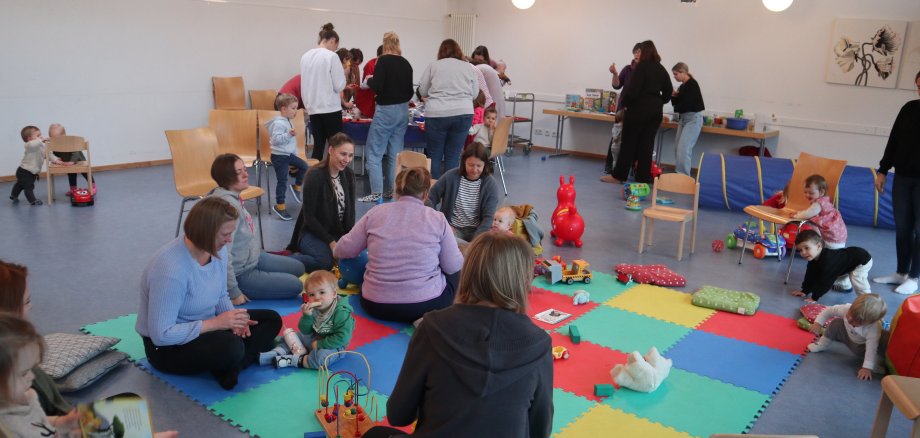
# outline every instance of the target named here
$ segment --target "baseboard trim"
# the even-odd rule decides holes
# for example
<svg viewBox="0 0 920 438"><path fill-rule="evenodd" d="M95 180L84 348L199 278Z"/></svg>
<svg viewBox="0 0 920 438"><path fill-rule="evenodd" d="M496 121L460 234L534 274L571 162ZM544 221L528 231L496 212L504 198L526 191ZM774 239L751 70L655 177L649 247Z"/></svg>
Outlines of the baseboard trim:
<svg viewBox="0 0 920 438"><path fill-rule="evenodd" d="M173 161L170 159L165 159L161 160L156 160L117 164L94 166L92 169L94 173L115 170L121 170L166 165L170 165ZM0 182L16 181L15 175L5 175L0 177Z"/></svg>

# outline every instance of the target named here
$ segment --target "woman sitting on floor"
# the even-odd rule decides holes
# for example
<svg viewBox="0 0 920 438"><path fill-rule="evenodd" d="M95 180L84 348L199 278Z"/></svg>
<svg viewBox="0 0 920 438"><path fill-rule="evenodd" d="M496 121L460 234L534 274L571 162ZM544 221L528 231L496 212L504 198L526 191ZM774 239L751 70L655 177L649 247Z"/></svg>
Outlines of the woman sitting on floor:
<svg viewBox="0 0 920 438"><path fill-rule="evenodd" d="M390 321L413 322L429 311L449 306L453 301L460 270L463 260L450 227L444 215L425 206L431 179L429 172L423 168L409 168L397 174L395 186L397 201L374 207L358 221L350 232L341 238L333 253L338 258L353 258L366 248L369 254L362 288L361 305L371 316Z"/></svg>
<svg viewBox="0 0 920 438"><path fill-rule="evenodd" d="M491 176L492 170L488 154L482 144L475 142L465 147L461 156L460 167L449 170L436 182L429 192L430 203L442 212L447 219L456 238L467 242L490 229L495 211L499 203L500 192L496 180Z"/></svg>
<svg viewBox="0 0 920 438"><path fill-rule="evenodd" d="M329 149L320 163L309 170L304 180L303 204L297 219L292 237L287 249L298 253L291 256L302 262L307 273L317 270L331 270L333 263L333 252L339 239L351 230L355 222L355 174L348 166L354 157L354 143L346 133L338 133L329 138Z"/></svg>
<svg viewBox="0 0 920 438"><path fill-rule="evenodd" d="M211 175L219 187L211 191L209 196L219 197L229 202L237 211L240 218L237 222L229 252L227 279L228 291L232 303L236 305L244 304L251 299L279 299L295 297L303 291L303 285L299 278L304 274L304 268L301 263L288 257L267 253L261 249L254 233L255 226L249 212L244 208L240 193L248 187L248 174L242 160L236 154L222 154L216 158L211 167Z"/></svg>
<svg viewBox="0 0 920 438"><path fill-rule="evenodd" d="M416 422L413 436L463 436L548 437L552 431L553 415L553 362L550 336L532 322L526 313L528 294L532 277L532 252L523 239L503 233L491 232L479 236L473 241L461 276L455 304L448 308L428 313L420 324L411 340L398 379L386 405L389 424L404 426ZM365 438L402 436L402 432L388 427L374 427L365 434Z"/></svg>
<svg viewBox="0 0 920 438"><path fill-rule="evenodd" d="M259 353L270 350L281 327L281 317L273 310L256 310L234 309L227 292L228 250L223 247L231 242L237 224L238 210L222 198L208 197L198 202L189 212L184 225L184 234L164 246L154 254L142 275L140 305L135 329L142 337L147 357L152 366L161 371L173 374L193 374L208 372L213 374L222 388L229 390L236 386L240 371L258 360Z"/></svg>

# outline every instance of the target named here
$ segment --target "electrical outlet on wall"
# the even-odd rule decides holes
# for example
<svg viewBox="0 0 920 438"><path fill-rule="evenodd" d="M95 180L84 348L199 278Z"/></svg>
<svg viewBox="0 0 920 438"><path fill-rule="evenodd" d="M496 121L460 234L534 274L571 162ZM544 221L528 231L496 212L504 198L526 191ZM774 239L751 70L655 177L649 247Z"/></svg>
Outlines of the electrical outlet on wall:
<svg viewBox="0 0 920 438"><path fill-rule="evenodd" d="M550 136L554 138L558 137L557 136L557 132L556 131L552 131L549 133L549 137Z"/></svg>
<svg viewBox="0 0 920 438"><path fill-rule="evenodd" d="M543 130L538 128L539 129L535 129L534 132L537 135L541 135L541 137L544 133L544 131Z"/></svg>

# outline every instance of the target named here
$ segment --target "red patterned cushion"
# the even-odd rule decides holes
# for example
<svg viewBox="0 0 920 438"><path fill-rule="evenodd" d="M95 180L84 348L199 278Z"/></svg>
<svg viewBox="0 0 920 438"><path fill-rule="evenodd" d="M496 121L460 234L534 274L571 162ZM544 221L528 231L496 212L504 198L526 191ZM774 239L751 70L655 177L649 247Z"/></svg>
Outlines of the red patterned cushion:
<svg viewBox="0 0 920 438"><path fill-rule="evenodd" d="M827 307L817 303L810 303L802 306L800 310L803 315L809 322L813 323L820 313L822 311ZM827 327L830 322L838 318L834 317L829 319L825 322L824 327Z"/></svg>
<svg viewBox="0 0 920 438"><path fill-rule="evenodd" d="M641 265L619 264L615 267L617 274L631 275L634 282L661 286L674 287L682 287L686 285L686 279L681 275L671 270L665 265L660 264L656 265Z"/></svg>

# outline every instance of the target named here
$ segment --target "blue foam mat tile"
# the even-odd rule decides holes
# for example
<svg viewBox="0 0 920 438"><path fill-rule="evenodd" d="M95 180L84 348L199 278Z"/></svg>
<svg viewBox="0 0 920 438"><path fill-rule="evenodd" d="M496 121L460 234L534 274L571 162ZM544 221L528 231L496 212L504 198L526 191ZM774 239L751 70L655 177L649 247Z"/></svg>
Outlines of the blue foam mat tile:
<svg viewBox="0 0 920 438"><path fill-rule="evenodd" d="M204 373L192 375L180 375L168 374L158 370L151 365L145 357L136 363L143 369L192 399L206 407L238 394L246 392L252 389L297 371L295 367L280 369L276 369L271 366L263 366L253 365L242 371L239 376L239 383L233 390L226 390L220 387L215 378L210 373Z"/></svg>
<svg viewBox="0 0 920 438"><path fill-rule="evenodd" d="M356 294L348 296L348 302L354 310L354 314L358 315L376 322L393 328L398 331L402 330L411 324L388 321L381 320L369 315L362 307L360 301L360 296Z"/></svg>
<svg viewBox="0 0 920 438"><path fill-rule="evenodd" d="M248 309L264 309L273 310L282 316L297 312L300 312L301 305L303 302L299 296L287 299L257 300L254 300L236 307Z"/></svg>
<svg viewBox="0 0 920 438"><path fill-rule="evenodd" d="M720 336L700 331L693 331L667 351L668 357L673 360L674 366L692 372L768 395L774 395L800 360L800 356L778 350Z"/></svg>
<svg viewBox="0 0 920 438"><path fill-rule="evenodd" d="M379 393L387 396L391 395L400 371L411 337L404 333L399 332L358 348L355 350L365 355L372 368L372 380L370 384L371 389ZM345 361L349 359L344 359L335 365L342 367L350 366Z"/></svg>

